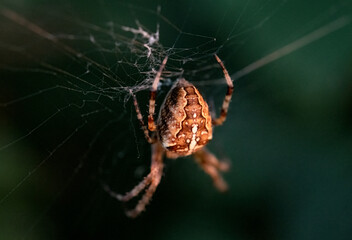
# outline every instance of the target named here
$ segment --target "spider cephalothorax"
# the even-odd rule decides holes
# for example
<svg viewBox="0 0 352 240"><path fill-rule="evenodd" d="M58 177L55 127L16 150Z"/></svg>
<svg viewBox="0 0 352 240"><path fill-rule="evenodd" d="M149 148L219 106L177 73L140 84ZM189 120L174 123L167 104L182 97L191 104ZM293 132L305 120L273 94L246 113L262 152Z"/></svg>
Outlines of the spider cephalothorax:
<svg viewBox="0 0 352 240"><path fill-rule="evenodd" d="M227 191L227 185L219 173L219 171L227 171L230 164L220 161L204 147L212 137L212 127L216 125L221 125L226 119L227 113L233 90L233 84L231 79L221 60L215 54L215 57L222 69L228 86L227 92L222 107L220 117L212 120L207 104L195 86L182 78L177 80L167 95L161 107L158 119L156 125L154 120L155 106L155 102L157 87L168 58L165 57L152 85L149 103L148 128L144 123L143 117L140 111L136 97L132 94L137 116L145 135L146 139L152 146L152 150L151 169L149 174L138 184L130 191L123 195L114 193L106 184L104 188L112 197L125 202L139 195L145 188L145 192L134 209L126 212L127 216L132 217L136 217L145 209L160 182L163 170L163 158L164 154L171 158L193 155L195 159L203 169L213 180L214 186L220 191Z"/></svg>

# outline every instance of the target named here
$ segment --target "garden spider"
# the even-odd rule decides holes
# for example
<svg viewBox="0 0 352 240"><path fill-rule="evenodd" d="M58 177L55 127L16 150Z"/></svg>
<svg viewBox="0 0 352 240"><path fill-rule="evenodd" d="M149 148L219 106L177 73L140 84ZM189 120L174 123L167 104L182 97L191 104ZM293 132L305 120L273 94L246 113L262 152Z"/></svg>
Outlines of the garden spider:
<svg viewBox="0 0 352 240"><path fill-rule="evenodd" d="M150 93L148 123L148 127L144 124L143 117L140 111L136 97L132 94L137 117L144 132L146 140L151 144L152 152L150 173L137 185L130 191L123 195L113 192L107 185L103 185L104 189L113 197L120 201L126 202L139 195L140 192L145 189L145 193L141 198L134 209L126 211L126 215L133 218L139 215L145 208L149 202L161 180L163 169L163 157L165 153L168 158L176 158L193 154L197 162L212 179L215 186L218 190L222 192L227 190L227 185L219 173L219 171L225 171L229 169L229 164L225 162L220 162L214 155L204 148L208 141L212 139L212 126L221 125L226 119L228 109L234 87L231 79L224 65L217 55L214 55L216 59L223 71L228 86L226 95L223 102L220 117L212 120L207 104L195 86L182 78L177 80L165 98L164 102L161 106L159 115L156 125L154 120L155 102L157 87L163 70L167 62L168 57L165 57L152 85ZM149 132L156 132L151 135Z"/></svg>

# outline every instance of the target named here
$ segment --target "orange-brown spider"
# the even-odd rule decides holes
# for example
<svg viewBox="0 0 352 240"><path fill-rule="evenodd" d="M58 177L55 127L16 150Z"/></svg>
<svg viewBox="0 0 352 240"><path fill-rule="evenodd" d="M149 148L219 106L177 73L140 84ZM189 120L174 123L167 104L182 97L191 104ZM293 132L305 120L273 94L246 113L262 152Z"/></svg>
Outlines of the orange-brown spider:
<svg viewBox="0 0 352 240"><path fill-rule="evenodd" d="M146 140L151 144L152 152L150 173L137 185L130 191L123 195L115 193L105 184L104 189L113 197L120 201L126 202L137 196L145 188L145 192L137 204L135 208L126 212L127 217L136 217L145 209L160 182L163 170L163 157L165 153L168 158L176 158L193 154L197 162L203 169L211 177L216 188L222 192L227 190L227 185L219 173L219 171L226 171L229 167L228 163L221 162L211 153L204 147L212 137L212 126L221 125L226 119L228 109L234 87L231 79L224 65L217 55L214 55L216 59L223 71L228 86L226 95L223 102L220 117L212 120L207 104L195 86L182 78L177 80L167 95L161 107L158 119L156 125L154 120L155 104L155 100L158 84L163 70L167 62L167 56L163 61L151 87L149 104L148 127L144 124L142 115L140 111L136 97L133 95L133 101L138 119L144 132ZM155 133L151 136L149 131Z"/></svg>

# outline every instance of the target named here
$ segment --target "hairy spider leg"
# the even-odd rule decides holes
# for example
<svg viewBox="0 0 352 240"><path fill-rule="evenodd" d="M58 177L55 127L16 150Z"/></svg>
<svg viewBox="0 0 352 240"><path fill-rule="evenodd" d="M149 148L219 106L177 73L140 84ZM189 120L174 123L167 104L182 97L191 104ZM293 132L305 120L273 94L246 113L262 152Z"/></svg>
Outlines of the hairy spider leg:
<svg viewBox="0 0 352 240"><path fill-rule="evenodd" d="M151 88L150 93L149 107L148 124L148 129L151 131L156 131L156 126L154 118L155 108L155 103L156 95L158 84L160 80L162 72L167 62L168 58L168 56L166 56L163 61L158 72L157 73Z"/></svg>
<svg viewBox="0 0 352 240"><path fill-rule="evenodd" d="M214 185L219 191L224 192L228 189L228 188L227 184L219 173L219 171L226 171L230 168L229 163L219 161L215 156L215 155L210 152L205 148L202 148L193 154L196 161L201 167L213 180Z"/></svg>
<svg viewBox="0 0 352 240"><path fill-rule="evenodd" d="M138 195L138 194L142 189L147 188L144 194L138 202L134 209L126 211L126 216L133 218L137 217L142 211L144 211L146 206L150 201L156 189L160 182L163 172L163 166L164 166L163 162L164 150L161 144L157 142L158 143L152 144L152 157L151 168L150 172L147 177L131 191L122 197L128 200Z"/></svg>
<svg viewBox="0 0 352 240"><path fill-rule="evenodd" d="M129 192L124 195L119 194L110 189L111 188L107 185L103 183L102 186L105 191L112 197L120 201L126 202L128 201L139 194L145 187L147 185L149 185L151 178L147 178L147 177L142 181L138 184L138 185L134 187L132 191Z"/></svg>
<svg viewBox="0 0 352 240"><path fill-rule="evenodd" d="M140 110L136 97L132 92L131 90L130 92L133 98L133 102L135 109L137 117L137 118L139 121L142 129L144 133L145 137L147 141L147 142L151 144L156 142L156 136L152 137L154 138L150 137L150 135L148 129L143 120L143 117Z"/></svg>
<svg viewBox="0 0 352 240"><path fill-rule="evenodd" d="M103 185L104 190L109 193L111 197L115 198L120 201L125 202L126 202L135 197L147 186L151 183L152 178L151 178L150 174L146 177L137 185L129 192L124 195L116 193L110 189L107 185Z"/></svg>
<svg viewBox="0 0 352 240"><path fill-rule="evenodd" d="M158 72L157 73L152 85L150 93L149 107L148 124L148 128L145 124L135 95L131 92L133 98L133 102L137 116L147 141L152 144L152 154L151 169L149 174L138 184L130 191L123 195L113 192L107 185L103 185L104 190L110 194L113 197L120 201L126 202L139 195L140 192L146 189L145 193L139 201L134 209L126 211L126 215L133 218L138 216L145 208L145 207L150 201L156 189L160 182L163 170L163 161L162 161L164 153L165 152L160 143L156 143L157 139L150 137L149 131L156 131L156 126L154 118L155 108L155 101L158 84L160 80L162 72L167 62L168 58L166 55Z"/></svg>
<svg viewBox="0 0 352 240"><path fill-rule="evenodd" d="M214 56L221 67L223 71L227 84L228 85L227 92L223 101L223 102L220 115L218 118L214 119L213 119L212 123L214 126L223 124L223 123L226 119L230 102L231 100L234 89L233 83L232 80L229 75L228 72L220 58L215 54Z"/></svg>
<svg viewBox="0 0 352 240"><path fill-rule="evenodd" d="M134 209L125 211L127 216L133 218L137 217L141 212L145 210L145 206L149 203L156 189L160 182L163 172L163 156L165 152L160 143L153 143L152 146L152 157L150 173L138 184L130 191L124 194L124 195L116 193L110 189L108 185L102 184L104 190L112 197L122 202L126 202L139 195L140 192L145 189L145 192L141 198L138 202Z"/></svg>

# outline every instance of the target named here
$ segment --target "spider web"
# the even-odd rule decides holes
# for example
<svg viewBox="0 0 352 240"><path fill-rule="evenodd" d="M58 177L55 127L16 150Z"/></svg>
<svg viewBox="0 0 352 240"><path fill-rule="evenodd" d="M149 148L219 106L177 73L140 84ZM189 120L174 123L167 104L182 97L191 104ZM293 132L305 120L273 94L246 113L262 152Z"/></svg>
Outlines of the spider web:
<svg viewBox="0 0 352 240"><path fill-rule="evenodd" d="M347 33L351 23L350 6L347 1L325 1L313 8L304 2L284 1L245 1L232 2L191 2L175 3L171 1L134 3L116 2L72 3L64 2L41 5L32 3L10 4L0 5L0 62L1 79L0 84L0 161L1 181L0 210L10 212L2 214L0 224L10 229L2 236L25 238L46 239L49 232L55 232L55 223L51 215L62 210L70 202L70 214L76 217L76 226L90 211L98 219L103 217L97 214L108 197L101 189L100 182L107 182L120 192L125 192L147 173L150 156L150 151L137 122L134 109L130 100L131 93L136 94L143 114L147 114L148 91L164 57L170 56L159 89L157 100L159 104L174 81L179 77L184 77L201 89L216 115L226 90L221 70L212 56L217 53L224 62L235 83L235 95L238 88L248 88L245 94L241 94L234 100L238 105L260 89L270 90L282 81L295 82L302 71L309 71L308 76L316 76L316 71L329 65L331 61L321 61L306 69L297 63L310 56L311 52L326 51L326 56L336 55L334 66L343 65L345 58L341 57L341 48L333 53L324 47L324 39L328 38L335 44L339 43L332 36ZM26 230L16 233L13 225L18 206L24 215L16 225ZM221 141L212 145L222 157L229 157ZM294 13L309 10L309 13L298 19ZM294 90L285 95L285 101L295 96ZM58 220L68 232L74 228ZM283 64L285 70L280 72L275 64ZM121 205L115 203L118 214L122 214ZM290 54L296 54L297 58L283 58ZM331 90L332 83L328 83L324 91ZM298 96L304 102L307 95ZM122 223L122 217L112 220ZM29 207L34 201L39 206ZM299 52L307 46L306 52ZM290 66L300 66L296 70Z"/></svg>

